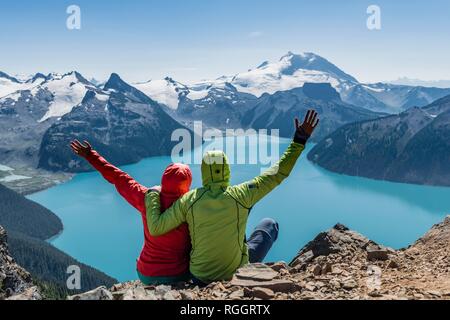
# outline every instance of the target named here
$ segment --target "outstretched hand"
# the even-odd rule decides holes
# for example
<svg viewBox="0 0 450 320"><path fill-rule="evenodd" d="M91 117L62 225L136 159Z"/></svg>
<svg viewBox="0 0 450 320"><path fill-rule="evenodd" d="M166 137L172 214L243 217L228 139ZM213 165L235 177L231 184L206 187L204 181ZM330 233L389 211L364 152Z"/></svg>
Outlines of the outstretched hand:
<svg viewBox="0 0 450 320"><path fill-rule="evenodd" d="M79 156L85 158L89 155L92 149L92 147L88 141L84 141L84 143L81 143L77 140L75 140L71 142L70 146L73 152Z"/></svg>
<svg viewBox="0 0 450 320"><path fill-rule="evenodd" d="M294 141L298 143L305 144L312 134L319 123L318 113L314 110L308 110L306 115L302 124L300 126L299 119L295 117L295 125L296 133L295 131Z"/></svg>

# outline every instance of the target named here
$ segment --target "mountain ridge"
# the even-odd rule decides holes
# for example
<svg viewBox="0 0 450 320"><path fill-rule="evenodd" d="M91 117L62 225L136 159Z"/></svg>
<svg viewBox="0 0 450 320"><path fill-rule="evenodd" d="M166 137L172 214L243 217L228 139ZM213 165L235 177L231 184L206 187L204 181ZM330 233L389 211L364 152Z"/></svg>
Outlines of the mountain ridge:
<svg viewBox="0 0 450 320"><path fill-rule="evenodd" d="M183 94L194 101L205 97L210 89L222 86L228 82L241 92L251 94L259 98L265 93L274 94L280 91L286 91L301 87L306 83L330 83L339 93L343 101L378 112L395 113L416 105L423 106L430 103L434 100L450 93L450 88L418 87L385 83L364 84L359 82L352 76L348 74L326 59L316 54L309 52L297 54L289 52L275 62L265 61L255 68L232 76L223 76L215 80L205 81L188 85L178 83L178 87L182 87ZM164 93L166 89L162 84L160 91L155 88L145 93L164 105L169 100ZM170 107L174 111L180 100L176 92L165 93L171 96ZM419 93L410 93L415 87ZM397 99L397 95L403 96L403 99Z"/></svg>
<svg viewBox="0 0 450 320"><path fill-rule="evenodd" d="M244 127L249 127L257 130L262 129L279 129L280 136L285 137L291 137L293 133L292 124L292 119L306 113L311 108L316 110L321 115L321 123L312 137L312 141L318 141L344 124L378 117L382 114L377 113L361 108L343 102L335 89L329 83L305 83L303 87L294 89L287 91L276 92L275 94L265 94L258 99L255 105L245 113L244 112L242 123Z"/></svg>
<svg viewBox="0 0 450 320"><path fill-rule="evenodd" d="M412 108L399 114L347 125L334 132L314 147L308 155L308 159L329 170L345 174L383 180L408 183L450 186L450 172L447 167L450 162L450 95L436 101L428 106L421 108Z"/></svg>
<svg viewBox="0 0 450 320"><path fill-rule="evenodd" d="M394 83L377 83L369 84L361 83L355 78L344 71L331 62L319 55L309 52L296 54L290 51L275 62L265 61L256 68L230 76L224 76L214 80L186 85L176 81L170 77L160 80L154 80L141 83L133 83L133 85L157 102L164 105L173 110L177 108L181 97L187 96L194 101L207 95L207 91L217 86L221 86L227 81L241 92L251 94L259 97L264 93L274 94L279 91L284 91L302 87L305 82L314 82L319 83L328 82L338 91L345 102L367 108L373 111L395 113L414 106L424 106L441 97L450 94L450 88L441 88L392 84ZM24 82L28 83L31 79L49 79L53 74L46 75L38 74ZM6 93L15 93L14 87ZM405 97L401 100L397 99L398 94ZM0 98L5 96L0 89ZM410 93L414 88L418 93ZM16 85L22 82L16 79ZM393 95L392 91L399 92Z"/></svg>
<svg viewBox="0 0 450 320"><path fill-rule="evenodd" d="M146 157L170 154L172 147L177 143L171 140L171 135L174 130L183 128L191 132L191 131L168 115L162 107L142 92L125 82L116 74L112 74L103 89L96 88L88 91L80 104L73 108L71 112L65 115L58 121L53 123L43 136L39 152L39 168L54 171L79 172L92 170L89 164L75 156L68 147L71 140L76 139L90 141L98 151L117 165L134 163ZM126 148L127 152L122 152Z"/></svg>

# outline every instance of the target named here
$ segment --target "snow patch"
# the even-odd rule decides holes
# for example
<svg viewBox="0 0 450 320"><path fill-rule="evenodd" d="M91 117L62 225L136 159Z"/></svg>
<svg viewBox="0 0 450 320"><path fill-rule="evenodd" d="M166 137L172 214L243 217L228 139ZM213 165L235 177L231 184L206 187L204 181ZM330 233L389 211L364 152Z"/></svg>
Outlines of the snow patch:
<svg viewBox="0 0 450 320"><path fill-rule="evenodd" d="M203 99L208 96L209 92L209 90L190 90L189 94L187 96L189 99L194 100L199 100Z"/></svg>
<svg viewBox="0 0 450 320"><path fill-rule="evenodd" d="M36 82L31 83L25 82L21 82L17 83L5 78L0 78L0 100L3 100L9 98L17 102L20 97L20 91L26 90L30 90L35 87L39 85L43 82L43 79L38 79L34 81Z"/></svg>
<svg viewBox="0 0 450 320"><path fill-rule="evenodd" d="M14 181L27 179L31 179L31 177L21 175L17 175L13 174L11 175L9 175L0 179L1 182L10 182Z"/></svg>
<svg viewBox="0 0 450 320"><path fill-rule="evenodd" d="M14 171L14 169L10 167L3 165L0 164L0 171Z"/></svg>
<svg viewBox="0 0 450 320"><path fill-rule="evenodd" d="M380 93L381 92L387 91L383 88L375 88L368 85L361 85L365 88L372 91Z"/></svg>
<svg viewBox="0 0 450 320"><path fill-rule="evenodd" d="M179 95L182 90L187 90L187 88L180 84L176 82L165 79L160 80L154 80L143 83L133 84L136 88L144 93L152 99L161 104L163 104L172 109L175 110L178 108L179 102Z"/></svg>
<svg viewBox="0 0 450 320"><path fill-rule="evenodd" d="M100 101L105 102L109 101L110 96L106 94L96 93L96 99Z"/></svg>
<svg viewBox="0 0 450 320"><path fill-rule="evenodd" d="M13 105L15 105L17 103L21 96L21 91L17 91L13 93L12 93L1 98L0 97L0 101L5 101L9 99L13 100Z"/></svg>
<svg viewBox="0 0 450 320"><path fill-rule="evenodd" d="M43 117L38 121L41 122L53 117L60 117L72 111L73 107L81 103L88 89L85 84L81 83L76 77L75 72L64 76L55 75L53 80L45 83L41 86L54 94L54 99L50 104L49 109Z"/></svg>
<svg viewBox="0 0 450 320"><path fill-rule="evenodd" d="M306 82L313 83L329 83L339 92L343 83L343 81L328 73L320 71L301 69L297 70L291 75L286 75L281 72L282 68L277 65L270 65L269 65L261 69L256 69L236 76L232 83L237 89L238 91L251 94L257 97L261 96L265 93L273 94L279 91L285 91L300 87L302 87Z"/></svg>

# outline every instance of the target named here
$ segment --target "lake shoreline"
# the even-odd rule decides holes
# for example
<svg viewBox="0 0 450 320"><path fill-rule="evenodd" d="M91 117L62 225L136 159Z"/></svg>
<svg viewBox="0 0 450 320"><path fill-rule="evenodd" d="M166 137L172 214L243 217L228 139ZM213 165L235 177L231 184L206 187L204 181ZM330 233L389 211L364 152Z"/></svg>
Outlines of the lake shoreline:
<svg viewBox="0 0 450 320"><path fill-rule="evenodd" d="M29 179L15 180L10 181L6 182L0 182L8 188L24 196L30 196L40 192L48 190L56 186L69 182L76 175L71 173L59 172L54 173L40 170L36 170L31 168L27 169L19 170L14 171L21 172L26 172L30 177Z"/></svg>
<svg viewBox="0 0 450 320"><path fill-rule="evenodd" d="M313 147L311 143L287 180L256 206L249 218L247 233L250 234L252 229L263 218L270 217L278 221L280 226L280 236L268 256L266 261L275 261L289 259L296 255L295 247L300 247L322 230L326 230L337 223L342 223L355 230L359 230L379 243L383 243L393 248L403 248L410 245L445 214L450 207L450 188L423 186L375 180L362 177L354 177L331 172L309 161L304 155ZM58 234L48 240L51 244L82 262L100 270L122 281L135 279L135 260L141 249L143 240L142 222L135 209L129 205L101 175L93 172L73 175L73 179L48 190L32 194L30 198L53 211L63 221L64 229ZM151 186L160 183L160 174L173 159L169 157L148 157L136 164L121 167L143 185ZM242 183L260 174L261 166L234 164L232 168L232 184ZM200 165L192 164L193 188L201 186ZM283 150L289 144L283 142L280 146Z"/></svg>

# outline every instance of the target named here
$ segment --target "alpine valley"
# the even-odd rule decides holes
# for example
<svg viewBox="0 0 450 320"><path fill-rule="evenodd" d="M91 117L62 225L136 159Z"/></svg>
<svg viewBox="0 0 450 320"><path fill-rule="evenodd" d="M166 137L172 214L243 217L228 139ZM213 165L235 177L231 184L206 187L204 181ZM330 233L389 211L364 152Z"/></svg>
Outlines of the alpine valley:
<svg viewBox="0 0 450 320"><path fill-rule="evenodd" d="M344 125L406 111L413 107L422 107L450 94L450 89L397 85L386 83L367 84L361 83L324 58L312 53L295 54L290 52L274 62L264 62L254 69L231 76L223 76L215 80L186 85L169 78L141 83L128 84L114 73L104 85L93 84L76 71L65 74L36 74L26 79L19 79L0 72L0 134L2 141L0 148L0 164L12 170L0 171L0 181L19 192L27 193L48 187L52 182L64 180L66 176L60 174L90 170L88 166L71 154L67 146L70 139L89 139L95 147L116 164L134 163L146 157L169 154L174 144L170 138L172 131L178 128L192 127L193 121L201 120L205 126L221 129L233 128L278 129L283 137L291 137L291 122L293 117L303 114L308 108L316 108L321 115L322 123L312 139L317 143ZM127 145L127 153L122 152Z"/></svg>

